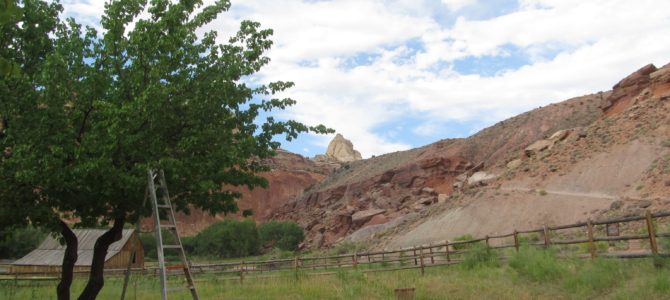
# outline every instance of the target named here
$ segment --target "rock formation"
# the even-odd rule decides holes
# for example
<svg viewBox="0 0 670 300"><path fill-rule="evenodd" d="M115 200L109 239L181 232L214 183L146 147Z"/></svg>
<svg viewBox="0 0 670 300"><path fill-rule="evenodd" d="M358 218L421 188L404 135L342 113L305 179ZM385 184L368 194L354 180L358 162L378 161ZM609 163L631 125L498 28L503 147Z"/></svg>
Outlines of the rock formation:
<svg viewBox="0 0 670 300"><path fill-rule="evenodd" d="M360 152L356 151L353 146L352 142L344 138L341 134L337 134L333 140L329 144L326 153L326 157L334 159L341 162L347 162L354 161L363 159Z"/></svg>

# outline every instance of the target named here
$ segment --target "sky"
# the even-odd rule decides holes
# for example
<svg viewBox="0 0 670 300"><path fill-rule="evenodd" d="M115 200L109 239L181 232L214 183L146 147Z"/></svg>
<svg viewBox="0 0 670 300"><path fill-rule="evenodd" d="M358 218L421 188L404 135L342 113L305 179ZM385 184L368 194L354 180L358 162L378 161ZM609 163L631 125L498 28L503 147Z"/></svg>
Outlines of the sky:
<svg viewBox="0 0 670 300"><path fill-rule="evenodd" d="M241 20L252 20L274 30L273 47L267 54L271 61L266 67L249 79L250 83L267 83L278 80L295 82L295 86L278 96L298 100L296 105L275 115L277 118L297 120L310 125L323 124L344 135L366 157L418 147L446 138L465 137L505 119L526 111L577 96L608 90L622 78L649 63L660 67L670 62L670 0L415 0L233 0L230 10L208 25L207 30L217 30L222 44L238 30ZM103 0L62 0L66 15L75 17L79 22L96 26L103 11ZM282 143L282 148L309 157L323 153L333 135L302 134L296 141Z"/></svg>

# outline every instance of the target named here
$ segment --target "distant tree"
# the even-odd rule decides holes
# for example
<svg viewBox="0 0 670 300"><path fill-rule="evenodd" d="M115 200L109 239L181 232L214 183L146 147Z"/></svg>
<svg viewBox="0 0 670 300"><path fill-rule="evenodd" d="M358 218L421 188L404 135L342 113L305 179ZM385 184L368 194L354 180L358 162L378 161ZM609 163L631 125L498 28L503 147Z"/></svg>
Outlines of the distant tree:
<svg viewBox="0 0 670 300"><path fill-rule="evenodd" d="M27 254L36 248L43 240L48 235L44 230L30 226L19 226L17 227L9 227L0 229L0 258L7 259L14 259L19 258Z"/></svg>
<svg viewBox="0 0 670 300"><path fill-rule="evenodd" d="M295 121L278 121L269 116L258 124L259 113L290 107L296 102L290 98L278 99L272 96L291 87L293 83L280 81L249 87L244 81L270 61L264 54L272 45L270 29L261 29L258 22L243 21L237 34L223 44L217 43L217 32L195 33L230 7L229 1L221 0L205 7L197 0L169 1L124 0L107 2L101 21L102 32L77 24L74 19L62 20L57 16L63 10L59 4L33 0L26 0L19 3L20 19L3 19L0 37L0 58L19 66L20 75L0 77L0 151L0 226L33 223L61 233L67 245L62 277L57 294L59 299L68 299L73 267L76 260L77 239L63 219L78 220L76 226L114 225L96 241L89 281L79 299L94 299L103 286L103 265L109 245L120 239L123 225L151 212L148 207L141 207L148 167L165 169L174 204L178 210L187 212L190 206L214 213L237 211L238 192L220 190L221 185L256 187L267 185L267 180L255 174L269 169L260 162L273 155L280 144L274 137L282 134L289 142L303 132L333 132L323 126L310 127ZM144 10L148 16L139 18Z"/></svg>
<svg viewBox="0 0 670 300"><path fill-rule="evenodd" d="M249 256L258 254L260 250L260 243L258 231L254 220L245 220L241 221L235 220L225 220L216 223L208 227L193 238L192 245L195 254L205 256L215 256L228 258Z"/></svg>
<svg viewBox="0 0 670 300"><path fill-rule="evenodd" d="M280 249L289 251L293 251L297 250L299 245L304 239L304 231L297 223L289 221L270 221L259 226L259 235L263 245L274 245Z"/></svg>

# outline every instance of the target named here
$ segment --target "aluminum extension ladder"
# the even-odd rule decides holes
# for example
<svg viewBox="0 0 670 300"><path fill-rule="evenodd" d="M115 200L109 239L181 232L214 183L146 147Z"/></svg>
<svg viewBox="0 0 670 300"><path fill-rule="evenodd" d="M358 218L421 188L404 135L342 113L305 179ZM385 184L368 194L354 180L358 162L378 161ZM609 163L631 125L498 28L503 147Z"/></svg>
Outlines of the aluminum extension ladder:
<svg viewBox="0 0 670 300"><path fill-rule="evenodd" d="M177 227L173 208L171 203L163 170L148 170L148 191L152 206L152 213L155 223L155 230L157 249L157 255L159 263L159 273L161 285L161 300L167 300L168 292L179 290L188 289L194 300L199 300L189 265L184 250L181 239L177 231ZM181 260L180 265L176 265L177 269L182 269L188 286L168 287L168 280L167 273L168 267L165 260L165 250L177 252ZM164 244L164 238L162 229L166 229L172 237L169 244ZM167 223L161 222L161 215L167 216ZM176 266L172 265L168 268L172 269Z"/></svg>

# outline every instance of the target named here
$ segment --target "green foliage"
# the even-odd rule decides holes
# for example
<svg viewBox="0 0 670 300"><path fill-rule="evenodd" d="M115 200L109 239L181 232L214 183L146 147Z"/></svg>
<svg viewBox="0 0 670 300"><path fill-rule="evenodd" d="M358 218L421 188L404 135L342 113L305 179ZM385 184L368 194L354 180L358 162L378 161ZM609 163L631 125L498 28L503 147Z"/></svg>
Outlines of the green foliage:
<svg viewBox="0 0 670 300"><path fill-rule="evenodd" d="M541 238L539 233L531 233L529 234L520 234L518 235L519 243L522 244L534 243L540 241Z"/></svg>
<svg viewBox="0 0 670 300"><path fill-rule="evenodd" d="M591 263L579 266L575 273L567 279L565 285L567 289L574 291L594 290L598 291L608 289L625 280L627 276L624 268L621 267L621 261L610 259L599 258Z"/></svg>
<svg viewBox="0 0 670 300"><path fill-rule="evenodd" d="M47 234L45 230L28 225L24 227L10 227L0 230L0 258L5 259L16 259L22 257L39 246L40 243L46 238Z"/></svg>
<svg viewBox="0 0 670 300"><path fill-rule="evenodd" d="M666 270L658 270L656 276L653 281L653 289L658 292L661 293L670 294L670 273Z"/></svg>
<svg viewBox="0 0 670 300"><path fill-rule="evenodd" d="M140 233L139 237L144 249L144 253L145 257L153 259L157 259L156 246L156 242L155 235L152 233Z"/></svg>
<svg viewBox="0 0 670 300"><path fill-rule="evenodd" d="M533 247L523 247L521 250L513 255L509 262L509 266L522 276L527 278L532 281L541 282L548 280L554 280L562 278L567 272L567 270L564 263L559 262L554 252L550 250L540 250Z"/></svg>
<svg viewBox="0 0 670 300"><path fill-rule="evenodd" d="M74 19L60 19L61 4L38 1L22 1L19 8L23 12L19 22L5 22L4 13L0 41L0 57L21 66L20 76L0 78L0 149L5 151L0 157L0 225L30 223L56 231L59 218L79 219L83 226L105 225L114 220L118 222L134 221L150 213L149 205L141 207L147 168L164 168L175 206L182 212L193 206L214 213L238 211L236 200L241 193L221 189L222 184L252 188L267 185L267 180L255 174L269 169L262 162L279 148L278 135L289 141L304 132L324 133L333 131L321 125L310 127L292 120L275 120L271 115L296 103L293 99L276 97L294 85L290 82L279 81L249 86L246 81L270 61L264 54L271 48L272 29L262 29L259 23L243 20L237 33L226 43L218 44L217 32L200 30L231 6L228 0L205 6L201 1L108 1L101 22L102 32L77 24ZM270 116L260 120L261 114Z"/></svg>
<svg viewBox="0 0 670 300"><path fill-rule="evenodd" d="M293 251L297 250L299 245L304 239L304 231L297 223L289 221L270 221L259 226L258 230L261 242L263 246L274 245L282 250Z"/></svg>
<svg viewBox="0 0 670 300"><path fill-rule="evenodd" d="M356 252L360 247L360 245L350 241L343 241L338 243L333 247L329 250L329 254L332 255L337 255L348 254Z"/></svg>
<svg viewBox="0 0 670 300"><path fill-rule="evenodd" d="M260 241L255 222L251 220L238 221L236 220L223 220L212 225L204 230L194 237L192 242L193 254L204 256L210 256L228 258L256 255L260 253Z"/></svg>
<svg viewBox="0 0 670 300"><path fill-rule="evenodd" d="M465 269L468 270L485 267L499 267L499 262L497 253L492 250L484 245L480 244L476 244L470 248L470 250L466 253L464 258L460 266Z"/></svg>
<svg viewBox="0 0 670 300"><path fill-rule="evenodd" d="M453 247L455 250L459 250L471 248L476 243L468 243L466 244L454 244ZM466 234L464 235L459 236L453 239L457 242L460 241L467 241L472 240L474 239L472 235L468 234Z"/></svg>

